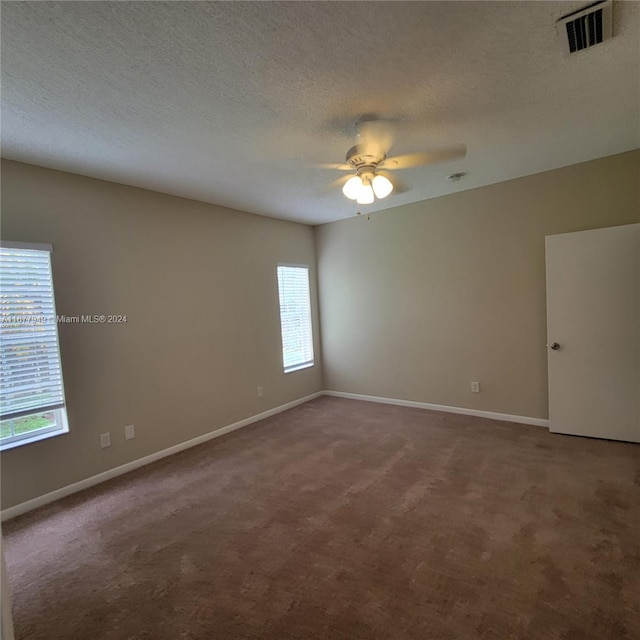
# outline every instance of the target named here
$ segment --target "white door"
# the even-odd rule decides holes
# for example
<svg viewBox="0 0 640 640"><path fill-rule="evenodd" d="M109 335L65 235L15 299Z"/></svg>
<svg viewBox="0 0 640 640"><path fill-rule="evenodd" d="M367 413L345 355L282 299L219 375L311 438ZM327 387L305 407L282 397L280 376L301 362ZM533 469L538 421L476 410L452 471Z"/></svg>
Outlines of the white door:
<svg viewBox="0 0 640 640"><path fill-rule="evenodd" d="M640 442L640 223L602 229L546 236L547 321L550 431L560 433L636 442Z"/></svg>

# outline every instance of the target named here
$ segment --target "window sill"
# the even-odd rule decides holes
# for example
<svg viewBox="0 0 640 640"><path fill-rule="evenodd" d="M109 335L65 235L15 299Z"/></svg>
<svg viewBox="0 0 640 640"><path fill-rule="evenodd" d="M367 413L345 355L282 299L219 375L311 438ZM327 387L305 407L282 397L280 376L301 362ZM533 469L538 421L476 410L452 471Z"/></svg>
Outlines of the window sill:
<svg viewBox="0 0 640 640"><path fill-rule="evenodd" d="M286 374L290 373L304 369L309 368L314 366L314 362L310 362L304 363L297 365L284 369L284 373Z"/></svg>
<svg viewBox="0 0 640 640"><path fill-rule="evenodd" d="M64 429L58 429L38 434L11 442L0 444L0 451L4 451L50 438L68 433L68 427Z"/></svg>
<svg viewBox="0 0 640 640"><path fill-rule="evenodd" d="M55 410L55 423L45 427L24 434L7 437L4 442L0 442L0 451L4 451L33 443L68 433L69 429L66 408L63 407Z"/></svg>

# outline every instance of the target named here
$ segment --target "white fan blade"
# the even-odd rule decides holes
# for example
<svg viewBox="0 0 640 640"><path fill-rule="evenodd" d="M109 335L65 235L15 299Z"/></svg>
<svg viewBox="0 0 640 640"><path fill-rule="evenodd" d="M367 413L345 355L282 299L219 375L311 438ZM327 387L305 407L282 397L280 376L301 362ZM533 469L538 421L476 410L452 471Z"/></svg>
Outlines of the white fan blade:
<svg viewBox="0 0 640 640"><path fill-rule="evenodd" d="M344 163L319 163L313 165L313 168L326 169L344 171L354 171L354 166Z"/></svg>
<svg viewBox="0 0 640 640"><path fill-rule="evenodd" d="M394 140L394 132L393 127L390 121L386 120L372 118L363 120L358 123L358 146L362 147L366 154L380 157L386 155L392 147Z"/></svg>
<svg viewBox="0 0 640 640"><path fill-rule="evenodd" d="M337 179L331 182L329 186L329 189L333 190L339 187L341 188L354 174L349 175L349 174L345 175L344 175Z"/></svg>
<svg viewBox="0 0 640 640"><path fill-rule="evenodd" d="M398 194L403 193L409 190L409 186L398 178L397 175L385 170L377 170L376 174L382 175L388 179L389 179L393 186L393 190L390 195Z"/></svg>
<svg viewBox="0 0 640 640"><path fill-rule="evenodd" d="M461 145L456 147L428 152L419 152L390 157L385 159L379 166L389 170L403 169L438 163L444 161L466 157L466 145Z"/></svg>
<svg viewBox="0 0 640 640"><path fill-rule="evenodd" d="M323 197L334 193L339 190L341 190L345 183L356 174L352 173L343 175L316 191L318 197Z"/></svg>

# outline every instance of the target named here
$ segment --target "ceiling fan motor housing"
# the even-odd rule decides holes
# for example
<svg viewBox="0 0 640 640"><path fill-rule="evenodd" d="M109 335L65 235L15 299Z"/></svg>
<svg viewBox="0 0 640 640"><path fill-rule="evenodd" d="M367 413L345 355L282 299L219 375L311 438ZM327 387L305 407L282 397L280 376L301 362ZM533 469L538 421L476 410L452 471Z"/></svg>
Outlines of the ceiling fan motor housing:
<svg viewBox="0 0 640 640"><path fill-rule="evenodd" d="M352 166L357 170L358 175L367 172L374 173L377 166L379 164L385 159L385 153L380 153L372 152L361 145L355 145L349 149L346 155L346 162Z"/></svg>

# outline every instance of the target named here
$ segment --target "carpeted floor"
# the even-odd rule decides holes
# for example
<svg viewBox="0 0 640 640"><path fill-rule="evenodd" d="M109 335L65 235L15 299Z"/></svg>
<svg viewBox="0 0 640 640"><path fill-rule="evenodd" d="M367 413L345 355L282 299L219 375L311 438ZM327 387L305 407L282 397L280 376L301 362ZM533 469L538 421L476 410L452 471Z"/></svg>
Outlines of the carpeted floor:
<svg viewBox="0 0 640 640"><path fill-rule="evenodd" d="M167 640L286 639L376 640L380 639L617 640L640 638L640 447L636 445L553 435L545 429L443 413L323 397L4 524L7 560L13 591L17 640Z"/></svg>

